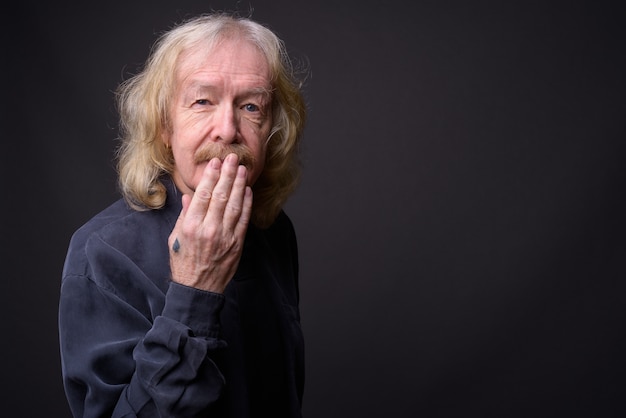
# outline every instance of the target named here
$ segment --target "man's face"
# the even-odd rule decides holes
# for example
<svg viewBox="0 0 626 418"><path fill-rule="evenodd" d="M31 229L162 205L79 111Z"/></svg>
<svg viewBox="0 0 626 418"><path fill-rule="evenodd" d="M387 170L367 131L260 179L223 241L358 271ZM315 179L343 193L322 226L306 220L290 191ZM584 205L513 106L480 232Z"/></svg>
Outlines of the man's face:
<svg viewBox="0 0 626 418"><path fill-rule="evenodd" d="M270 80L269 67L264 56L251 44L242 40L228 40L217 44L209 53L204 48L189 51L181 57L176 76L176 88L171 107L171 128L162 140L171 146L175 162L173 176L175 184L184 193L193 193L199 182L208 160L216 156L222 159L230 152L237 152L248 169L248 184L252 186L263 170L266 150L266 142L272 126Z"/></svg>

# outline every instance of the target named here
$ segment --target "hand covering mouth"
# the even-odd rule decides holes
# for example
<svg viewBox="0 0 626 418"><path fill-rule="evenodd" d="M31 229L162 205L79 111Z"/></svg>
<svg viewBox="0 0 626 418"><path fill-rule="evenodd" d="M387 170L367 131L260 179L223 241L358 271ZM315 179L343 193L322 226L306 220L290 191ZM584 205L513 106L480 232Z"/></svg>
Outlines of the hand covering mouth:
<svg viewBox="0 0 626 418"><path fill-rule="evenodd" d="M239 164L246 166L246 168L250 169L256 160L248 147L242 144L232 144L224 145L217 143L211 143L205 145L198 149L194 155L194 162L197 164L201 164L207 162L216 157L223 161L227 155L233 153L237 155L239 159Z"/></svg>

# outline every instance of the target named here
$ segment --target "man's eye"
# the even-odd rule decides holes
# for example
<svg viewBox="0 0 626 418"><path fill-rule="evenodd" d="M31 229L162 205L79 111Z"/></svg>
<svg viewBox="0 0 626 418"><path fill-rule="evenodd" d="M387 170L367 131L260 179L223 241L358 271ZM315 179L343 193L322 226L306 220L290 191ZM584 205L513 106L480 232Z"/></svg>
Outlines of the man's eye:
<svg viewBox="0 0 626 418"><path fill-rule="evenodd" d="M249 104L244 105L244 109L249 112L255 112L259 111L259 107L256 105L251 103L247 103Z"/></svg>
<svg viewBox="0 0 626 418"><path fill-rule="evenodd" d="M210 101L206 99L199 99L195 101L195 104L202 105L206 105L210 104Z"/></svg>

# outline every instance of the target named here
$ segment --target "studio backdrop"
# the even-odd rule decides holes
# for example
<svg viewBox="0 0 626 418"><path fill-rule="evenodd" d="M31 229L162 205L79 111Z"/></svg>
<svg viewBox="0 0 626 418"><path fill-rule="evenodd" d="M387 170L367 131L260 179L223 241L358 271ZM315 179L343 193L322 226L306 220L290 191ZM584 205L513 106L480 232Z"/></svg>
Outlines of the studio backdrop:
<svg viewBox="0 0 626 418"><path fill-rule="evenodd" d="M302 326L306 340L305 416L310 418L381 417L612 417L625 416L626 370L626 157L626 16L619 2L597 1L444 1L330 2L273 0L197 1L63 2L15 3L16 10L5 17L3 129L3 311L3 410L22 417L70 417L61 382L57 327L57 308L62 266L70 236L85 221L119 197L113 164L118 124L113 92L119 83L138 71L159 33L189 16L214 10L237 11L273 28L284 40L301 75L309 113L302 148L303 180L285 209L294 222L299 242Z"/></svg>

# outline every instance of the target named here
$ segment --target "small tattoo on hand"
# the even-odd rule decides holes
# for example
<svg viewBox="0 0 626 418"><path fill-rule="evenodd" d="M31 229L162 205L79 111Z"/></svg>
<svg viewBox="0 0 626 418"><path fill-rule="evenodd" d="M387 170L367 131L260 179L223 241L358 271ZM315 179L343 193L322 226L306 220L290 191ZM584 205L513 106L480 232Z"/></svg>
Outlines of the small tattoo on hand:
<svg viewBox="0 0 626 418"><path fill-rule="evenodd" d="M180 248L180 244L177 238L176 237L174 244L173 242L172 250L177 254Z"/></svg>

